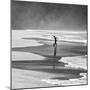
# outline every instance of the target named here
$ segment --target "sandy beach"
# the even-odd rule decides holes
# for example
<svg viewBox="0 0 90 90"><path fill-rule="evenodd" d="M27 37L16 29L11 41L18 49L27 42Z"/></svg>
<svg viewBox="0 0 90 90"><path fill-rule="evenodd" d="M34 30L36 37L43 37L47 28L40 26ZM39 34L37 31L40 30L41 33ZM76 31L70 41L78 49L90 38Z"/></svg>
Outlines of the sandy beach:
<svg viewBox="0 0 90 90"><path fill-rule="evenodd" d="M54 54L55 50L55 49L53 46L53 39L51 39L44 37L42 32L22 31L13 31L12 34L13 34L12 49L12 89L24 88L28 88L45 87L58 86L77 85L83 85L87 84L87 46L82 42L74 42L62 40L58 40L56 51L56 55ZM45 32L44 35L45 37ZM37 39L36 37L37 34ZM32 34L33 32L33 36ZM47 32L46 33L47 35ZM16 42L18 43L15 43ZM20 43L21 42L23 43Z"/></svg>

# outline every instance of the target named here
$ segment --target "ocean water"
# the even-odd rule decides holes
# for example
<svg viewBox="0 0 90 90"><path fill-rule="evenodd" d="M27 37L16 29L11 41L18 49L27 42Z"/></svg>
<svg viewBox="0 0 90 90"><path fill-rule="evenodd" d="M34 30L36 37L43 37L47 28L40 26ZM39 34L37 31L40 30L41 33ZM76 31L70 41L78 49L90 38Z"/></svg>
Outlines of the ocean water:
<svg viewBox="0 0 90 90"><path fill-rule="evenodd" d="M49 30L51 31L33 30L12 30L12 48L23 47L32 47L45 45L43 44L46 43L50 45L54 42L53 35L57 36L58 41L62 41L71 43L75 45L87 46L87 32L73 32L61 31L57 31ZM27 88L42 87L55 86L72 85L76 85L87 84L87 73L81 73L79 74L83 77L77 78L73 78L66 80L57 79L53 79L53 77L61 77L65 76L64 73L60 74L52 73L37 71L30 70L26 70L15 68L12 67L12 88ZM83 56L63 57L59 60L59 62L68 63L63 67L67 68L82 69L87 70L87 55ZM38 54L28 52L20 51L12 51L12 61L41 61L45 60L46 57L43 56ZM71 74L70 73L65 77L70 77ZM40 43L40 38L42 42L44 42L45 43ZM35 39L38 38L39 38L39 41ZM24 66L28 68L30 66ZM30 38L28 39L23 39L25 38ZM50 66L49 66L50 68L52 67ZM59 42L58 44L60 44Z"/></svg>

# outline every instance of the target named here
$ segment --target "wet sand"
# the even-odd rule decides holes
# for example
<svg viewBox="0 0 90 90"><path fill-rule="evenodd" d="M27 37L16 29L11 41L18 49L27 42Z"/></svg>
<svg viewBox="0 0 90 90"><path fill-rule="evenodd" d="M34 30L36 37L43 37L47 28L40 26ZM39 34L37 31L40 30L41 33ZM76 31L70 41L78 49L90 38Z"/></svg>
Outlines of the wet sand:
<svg viewBox="0 0 90 90"><path fill-rule="evenodd" d="M31 60L33 61L27 60L29 61L13 61L12 64L12 87L13 89L18 88L32 88L43 87L58 86L64 86L66 83L66 87L68 85L80 85L87 84L87 78L85 78L83 79L84 76L80 73L87 73L87 69L79 68L66 67L64 66L69 64L67 63L65 63L61 61L54 63L53 62L48 60L39 61ZM53 63L55 67L53 70Z"/></svg>
<svg viewBox="0 0 90 90"><path fill-rule="evenodd" d="M65 45L62 41L61 43L60 41L61 45L57 45L56 54L57 57L61 57L72 56L78 56L83 55L81 56L86 55L87 51L87 47L85 46L79 45L75 46L77 45L72 45L72 43L69 44L65 43ZM14 51L19 51L26 52L30 53L28 52L32 53L33 53L47 57L53 57L54 55L54 48L51 43L51 45L45 43L44 45L36 46L32 46L28 47L30 46L24 47L15 47L11 49ZM41 43L43 43L42 41Z"/></svg>
<svg viewBox="0 0 90 90"><path fill-rule="evenodd" d="M82 79L83 75L77 75L79 74L74 75L76 74L66 73L54 73L56 72L51 73L51 70L48 74L48 72L44 72L31 70L19 69L13 68L12 71L12 82L13 80L12 85L12 89L28 88L33 88L44 87L59 86L64 86L65 82L67 87L67 85L80 85L87 84L86 80L84 80ZM76 81L73 80L73 79L77 79L76 80ZM82 80L79 80L80 78ZM78 80L78 82L75 82L77 81ZM70 78L71 80L69 80Z"/></svg>
<svg viewBox="0 0 90 90"><path fill-rule="evenodd" d="M87 84L87 81L82 81L83 75L80 74L83 73L87 73L87 69L82 68L66 67L67 64L68 66L68 62L66 63L63 61L61 61L63 57L67 58L67 55L69 59L73 59L70 57L76 58L76 56L82 56L82 57L86 55L87 47L82 45L83 44L76 44L76 45L70 42L71 43L65 42L58 42L61 43L57 45L56 55L54 55L54 47L52 45L52 40L51 42L46 40L47 41L43 41L39 39L36 41L43 44L39 46L17 47L12 48L12 51L19 52L23 52L36 54L45 57L41 60L31 60L33 59L27 60L16 60L12 61L12 82L13 82L12 86L13 90L15 88L32 88L41 87L58 86L62 86L66 83L64 82L70 82L65 84L68 85L72 85L72 81L69 80L72 79L82 79L77 82L78 83L73 82L73 85ZM54 80L59 80L59 84L52 84L52 83L52 79L54 83L56 81ZM51 82L48 83L48 79L51 80ZM80 58L76 59L79 60L79 59ZM63 79L63 84L62 82ZM36 40L35 38L34 40Z"/></svg>

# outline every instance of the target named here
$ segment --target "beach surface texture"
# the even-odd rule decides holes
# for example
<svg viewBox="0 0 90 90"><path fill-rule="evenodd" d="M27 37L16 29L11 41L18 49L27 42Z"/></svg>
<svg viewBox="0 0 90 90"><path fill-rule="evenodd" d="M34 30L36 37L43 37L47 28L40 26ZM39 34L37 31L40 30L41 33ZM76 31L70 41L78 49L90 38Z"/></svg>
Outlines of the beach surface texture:
<svg viewBox="0 0 90 90"><path fill-rule="evenodd" d="M34 31L32 30L12 30L12 62L11 60L12 66L12 89L30 88L47 87L59 86L76 85L86 85L87 83L87 46L86 35L88 34L81 32L77 33L75 32L71 33L71 32L50 31L43 31L43 32L39 30ZM57 36L57 47L54 47L53 44L54 42L53 35Z"/></svg>

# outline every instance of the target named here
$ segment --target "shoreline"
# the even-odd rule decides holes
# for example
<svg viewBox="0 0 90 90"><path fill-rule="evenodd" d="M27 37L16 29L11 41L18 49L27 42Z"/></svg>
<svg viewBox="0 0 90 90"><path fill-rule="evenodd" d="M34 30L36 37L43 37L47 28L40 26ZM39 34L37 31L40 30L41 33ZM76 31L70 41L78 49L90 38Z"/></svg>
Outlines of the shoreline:
<svg viewBox="0 0 90 90"><path fill-rule="evenodd" d="M39 46L32 46L18 47L14 47L12 48L12 52L16 52L16 54L14 54L16 58L16 60L12 61L12 88L31 88L40 87L57 86L67 86L68 84L73 85L77 84L78 85L83 84L87 84L87 69L85 66L84 68L76 67L71 67L71 63L72 65L73 66L79 66L87 63L86 58L87 58L86 54L87 50L85 46L79 45L81 44L74 46L76 45L72 45L72 43L67 44L66 42L64 43L59 43L61 44L57 46L56 55L54 53L54 48L46 39L46 42L43 40L33 38L34 41L35 39ZM27 54L28 54L24 59L26 60L23 60L22 54L23 52L23 56ZM34 57L26 57L31 54L29 53L33 54L33 56ZM44 57L44 58L39 59L40 58L39 56ZM81 62L79 57L84 57L81 59ZM37 59L37 58L38 55L38 59L38 60L34 60L36 59L35 58ZM73 62L73 60L75 61L79 61L77 62ZM44 45L39 45L39 44L43 44ZM19 57L16 56L19 54ZM36 57L34 55L36 55L37 55ZM79 62L80 64L80 65L78 64ZM85 60L84 58L85 57ZM84 61L86 62L83 62ZM72 64L73 63L75 64ZM70 66L67 66L68 65Z"/></svg>

